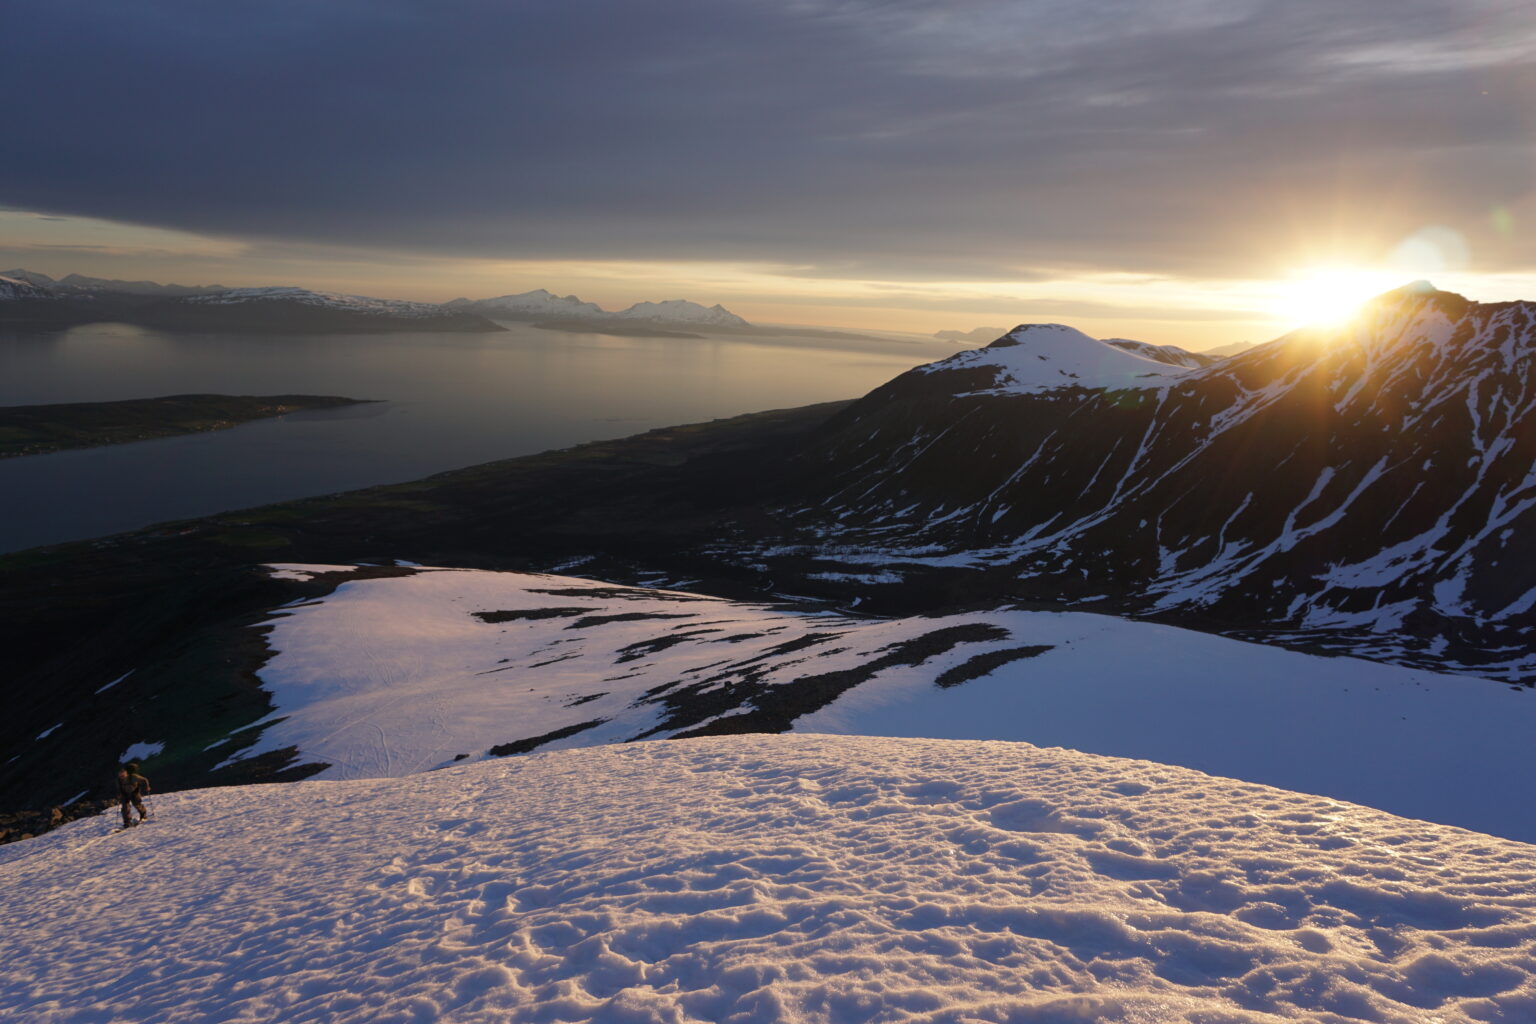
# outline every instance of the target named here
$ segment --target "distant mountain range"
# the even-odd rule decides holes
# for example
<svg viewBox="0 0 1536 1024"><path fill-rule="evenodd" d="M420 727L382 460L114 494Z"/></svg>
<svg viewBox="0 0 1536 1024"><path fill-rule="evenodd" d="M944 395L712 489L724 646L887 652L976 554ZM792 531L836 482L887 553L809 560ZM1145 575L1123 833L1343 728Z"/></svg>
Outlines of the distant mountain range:
<svg viewBox="0 0 1536 1024"><path fill-rule="evenodd" d="M494 332L504 329L483 316L430 304L311 291L296 287L228 288L220 286L193 287L89 278L72 274L60 280L25 270L0 272L0 325L58 327L98 322L120 322L169 331L292 333L376 333L411 331Z"/></svg>
<svg viewBox="0 0 1536 1024"><path fill-rule="evenodd" d="M718 305L708 307L684 300L639 303L613 314L594 304L541 290L481 300L457 299L441 305L316 291L295 287L246 287L162 285L154 282L111 280L72 274L57 280L45 274L17 269L0 273L0 325L60 326L105 321L125 322L165 330L294 333L336 333L408 331L492 332L505 330L493 320L526 320L566 330L585 325L606 327L615 333L681 333L677 328L752 329L748 322Z"/></svg>
<svg viewBox="0 0 1536 1024"><path fill-rule="evenodd" d="M984 345L1007 333L1007 329L1002 327L979 327L969 331L943 330L934 333L933 337L939 340L971 345Z"/></svg>
<svg viewBox="0 0 1536 1024"><path fill-rule="evenodd" d="M532 291L480 300L456 299L444 304L444 308L468 310L486 316L507 319L554 320L634 321L714 327L749 328L751 324L717 304L709 308L687 300L668 300L660 302L639 302L619 312L607 312L595 303L583 301L573 295L557 296L543 288Z"/></svg>

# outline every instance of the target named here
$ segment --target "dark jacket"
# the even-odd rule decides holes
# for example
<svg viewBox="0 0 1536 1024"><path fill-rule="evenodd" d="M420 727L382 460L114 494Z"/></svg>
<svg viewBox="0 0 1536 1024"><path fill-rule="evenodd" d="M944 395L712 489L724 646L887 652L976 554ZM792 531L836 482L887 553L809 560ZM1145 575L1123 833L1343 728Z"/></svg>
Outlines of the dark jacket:
<svg viewBox="0 0 1536 1024"><path fill-rule="evenodd" d="M125 776L118 776L117 783L119 797L124 800L129 800L148 794L150 790L150 784L146 777L135 773L130 773Z"/></svg>

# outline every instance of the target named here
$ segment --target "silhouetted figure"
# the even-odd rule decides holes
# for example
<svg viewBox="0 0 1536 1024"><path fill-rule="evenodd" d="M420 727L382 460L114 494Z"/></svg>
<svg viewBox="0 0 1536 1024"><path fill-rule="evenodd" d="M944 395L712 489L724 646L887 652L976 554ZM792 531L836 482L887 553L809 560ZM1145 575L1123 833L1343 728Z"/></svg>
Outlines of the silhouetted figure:
<svg viewBox="0 0 1536 1024"><path fill-rule="evenodd" d="M117 777L117 784L121 807L124 828L132 827L147 818L147 812L142 798L150 792L150 782L139 773L139 763L133 762L119 769ZM132 820L131 809L137 809L138 821Z"/></svg>

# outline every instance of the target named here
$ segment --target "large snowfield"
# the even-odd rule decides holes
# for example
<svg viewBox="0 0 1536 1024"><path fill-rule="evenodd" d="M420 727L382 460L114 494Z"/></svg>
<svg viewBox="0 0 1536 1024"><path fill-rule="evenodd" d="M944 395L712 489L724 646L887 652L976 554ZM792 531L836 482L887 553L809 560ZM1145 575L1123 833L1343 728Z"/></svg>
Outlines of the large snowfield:
<svg viewBox="0 0 1536 1024"><path fill-rule="evenodd" d="M393 779L313 782L165 794L150 825L109 836L104 818L84 820L0 851L0 1019L37 1024L147 1022L402 1024L409 1022L963 1022L1265 1024L1282 1021L1435 1024L1536 1021L1536 848L1347 804L1154 764L1013 743L788 735L704 738L538 753Z"/></svg>
<svg viewBox="0 0 1536 1024"><path fill-rule="evenodd" d="M1432 673L1355 659L1314 656L1167 626L1083 613L1000 611L892 619L857 619L558 576L417 567L411 575L344 582L329 596L278 610L266 640L275 653L260 675L278 710L257 744L230 752L230 760L293 745L329 779L399 776L489 755L495 748L544 736L540 751L676 735L813 687L850 685L826 706L780 724L798 731L886 736L1016 740L1156 761L1354 802L1528 842L1536 841L1536 783L1530 769L1536 710L1531 694L1483 679ZM352 567L288 565L274 571L291 579L352 572Z"/></svg>

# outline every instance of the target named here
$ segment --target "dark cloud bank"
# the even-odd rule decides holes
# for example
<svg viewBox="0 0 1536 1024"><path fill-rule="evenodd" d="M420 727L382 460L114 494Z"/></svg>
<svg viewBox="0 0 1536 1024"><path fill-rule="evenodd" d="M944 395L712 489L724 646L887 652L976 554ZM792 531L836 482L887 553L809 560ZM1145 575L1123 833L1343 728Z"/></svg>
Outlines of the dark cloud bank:
<svg viewBox="0 0 1536 1024"><path fill-rule="evenodd" d="M1535 19L1524 1L1302 0L1141 3L1004 0L527 0L523 2L314 0L62 0L6 6L0 56L6 102L0 205L245 237L507 258L715 258L785 261L828 276L1027 275L1030 267L1116 269L1219 276L1270 252L1338 237L1385 245L1428 222L1470 233L1486 270L1536 262L1528 246L1482 229L1494 205L1518 209L1532 189Z"/></svg>

